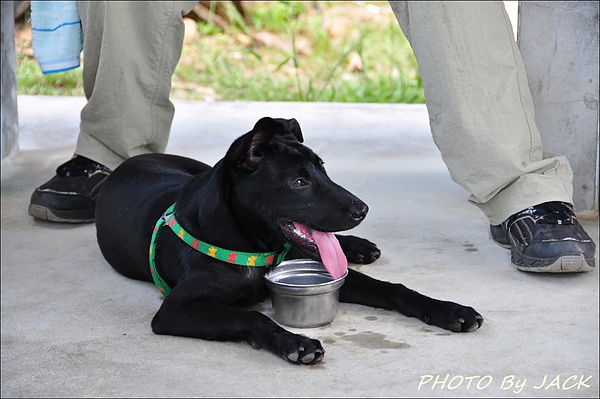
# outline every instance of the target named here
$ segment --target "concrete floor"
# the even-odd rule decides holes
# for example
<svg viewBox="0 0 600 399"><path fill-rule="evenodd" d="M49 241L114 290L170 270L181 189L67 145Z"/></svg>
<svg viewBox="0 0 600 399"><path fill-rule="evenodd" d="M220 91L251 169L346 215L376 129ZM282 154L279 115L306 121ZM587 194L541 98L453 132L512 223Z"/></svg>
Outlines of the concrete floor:
<svg viewBox="0 0 600 399"><path fill-rule="evenodd" d="M168 151L213 163L223 155L233 139L248 131L261 116L294 117L302 124L306 144L323 157L331 177L368 203L371 209L366 221L351 233L372 239L383 251L382 259L371 265L355 267L374 277L402 283L427 295L473 306L486 318L483 327L475 333L453 334L388 311L343 304L333 324L315 329L291 329L321 340L327 352L321 364L305 367L291 365L265 351L256 351L246 344L211 342L152 334L149 323L161 302L161 296L152 284L129 280L113 271L103 258L96 244L94 225L63 225L35 221L26 214L31 191L54 174L56 166L72 156L83 98L19 97L20 152L2 163L2 280L1 397L168 397L208 396L213 397L398 397L479 396L599 397L598 271L571 275L541 275L519 272L511 265L509 252L488 240L488 222L478 209L467 202L467 192L452 182L429 133L427 113L423 105L395 105L221 102L215 103L176 101L176 113ZM598 244L598 220L586 220L583 224ZM272 315L269 301L258 308Z"/></svg>

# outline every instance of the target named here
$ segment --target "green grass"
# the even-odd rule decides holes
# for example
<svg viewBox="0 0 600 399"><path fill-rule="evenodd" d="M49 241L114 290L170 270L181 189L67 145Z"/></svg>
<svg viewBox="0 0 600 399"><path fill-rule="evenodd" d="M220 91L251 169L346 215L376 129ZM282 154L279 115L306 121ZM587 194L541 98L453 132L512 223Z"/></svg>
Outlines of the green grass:
<svg viewBox="0 0 600 399"><path fill-rule="evenodd" d="M424 103L423 91L414 56L387 4L376 3L383 11L377 18L369 19L369 13L353 2L318 2L318 9L314 2L289 2L280 1L264 4L243 3L252 17L252 26L246 25L229 1L225 2L232 25L225 30L203 22L198 23L199 36L185 46L173 78L172 98L203 100L288 101L374 102L387 103ZM18 88L20 94L83 95L80 69L52 75L42 75L34 59L23 54L17 54ZM342 34L331 35L324 27L323 18L339 18L352 21L351 28ZM261 45L255 36L261 31L270 32L290 44L284 48ZM360 59L362 71L351 67L350 59ZM253 38L251 46L239 36Z"/></svg>
<svg viewBox="0 0 600 399"><path fill-rule="evenodd" d="M81 74L81 68L59 73L43 75L39 66L33 57L21 53L17 53L17 86L18 94L43 95L84 96Z"/></svg>

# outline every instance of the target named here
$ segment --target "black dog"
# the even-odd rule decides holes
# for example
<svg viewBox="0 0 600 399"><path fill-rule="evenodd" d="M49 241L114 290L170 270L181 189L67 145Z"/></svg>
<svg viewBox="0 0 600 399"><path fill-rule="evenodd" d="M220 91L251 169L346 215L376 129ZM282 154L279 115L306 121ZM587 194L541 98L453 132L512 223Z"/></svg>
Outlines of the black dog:
<svg viewBox="0 0 600 399"><path fill-rule="evenodd" d="M269 295L262 276L292 247L286 258L310 257L321 260L333 276L345 274L347 260L356 263L372 263L381 254L372 242L353 236L334 236L331 232L348 230L359 224L366 216L368 208L361 200L330 180L319 157L302 143L302 133L296 120L263 118L247 133L235 140L224 157L212 168L198 161L177 156L156 154L133 157L122 164L105 180L97 202L96 221L98 243L105 258L119 272L127 277L156 283L166 296L151 325L155 333L224 341L247 341L255 348L265 348L293 363L312 364L322 360L324 350L319 341L289 332L260 312L241 309L265 299ZM477 330L484 320L473 308L426 297L402 285L376 280L349 268L348 274L340 292L340 301L399 311L403 314L455 332ZM244 262L262 262L267 267L256 267L227 263L241 257ZM164 211L175 203L174 214ZM149 258L155 265L155 271L150 271ZM216 254L225 251L225 258Z"/></svg>

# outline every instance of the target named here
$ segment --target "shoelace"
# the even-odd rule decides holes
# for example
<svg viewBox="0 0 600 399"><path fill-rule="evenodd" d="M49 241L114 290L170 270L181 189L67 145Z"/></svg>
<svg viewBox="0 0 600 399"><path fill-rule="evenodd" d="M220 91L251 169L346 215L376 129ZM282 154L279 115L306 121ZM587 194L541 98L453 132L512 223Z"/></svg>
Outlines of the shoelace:
<svg viewBox="0 0 600 399"><path fill-rule="evenodd" d="M575 215L570 205L559 202L548 202L536 206L528 208L517 214L509 222L509 226L514 221L526 215L531 216L537 223L548 224L554 224L558 225L562 224L566 225L570 225L574 224Z"/></svg>

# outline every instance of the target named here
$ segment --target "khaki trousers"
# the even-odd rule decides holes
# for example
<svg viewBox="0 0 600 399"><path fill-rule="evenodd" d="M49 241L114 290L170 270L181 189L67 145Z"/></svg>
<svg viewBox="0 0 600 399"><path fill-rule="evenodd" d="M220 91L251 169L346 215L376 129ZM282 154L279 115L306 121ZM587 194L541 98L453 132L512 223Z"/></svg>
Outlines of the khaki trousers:
<svg viewBox="0 0 600 399"><path fill-rule="evenodd" d="M193 9L197 1L79 1L78 5L84 36L84 59L83 82L85 95L88 101L81 113L80 131L75 153L87 157L112 169L128 158L144 153L165 152L175 108L169 98L172 75L181 55L184 33L183 16Z"/></svg>
<svg viewBox="0 0 600 399"><path fill-rule="evenodd" d="M521 54L515 42L511 24L502 2L480 2L390 1L391 6L405 35L410 42L419 66L433 137L452 178L471 193L469 200L483 211L492 224L499 224L513 214L534 205L549 201L562 201L572 203L572 170L565 156L544 159L540 135L535 122L534 107Z"/></svg>
<svg viewBox="0 0 600 399"><path fill-rule="evenodd" d="M452 178L472 194L469 199L481 209L493 224L498 224L513 214L530 206L549 201L572 202L572 171L567 159L562 156L544 159L539 131L536 126L533 104L521 55L513 37L512 28L502 2L477 2L389 1L403 31L413 47L422 79L433 137ZM80 2L80 15L84 32L84 89L88 102L81 114L81 124L76 153L95 160L113 169L128 157L149 152L163 152L167 145L174 109L169 97L171 78L181 53L184 30L181 16L190 11L196 2Z"/></svg>

